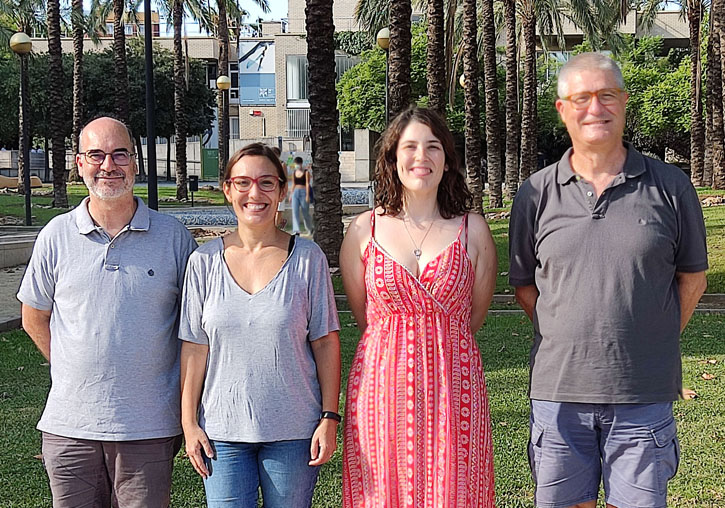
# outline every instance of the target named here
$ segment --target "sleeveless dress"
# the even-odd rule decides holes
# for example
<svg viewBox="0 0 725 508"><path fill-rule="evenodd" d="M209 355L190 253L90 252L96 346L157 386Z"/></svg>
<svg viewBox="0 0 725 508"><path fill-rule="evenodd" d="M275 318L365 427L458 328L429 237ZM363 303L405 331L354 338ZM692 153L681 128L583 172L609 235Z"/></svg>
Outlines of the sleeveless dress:
<svg viewBox="0 0 725 508"><path fill-rule="evenodd" d="M462 233L467 241L467 216L464 216L456 239L426 265L418 279L375 241L375 211L371 215L372 235L364 256L367 299L367 327L358 345L349 375L345 412L343 472L343 508L489 508L494 506L494 473L489 409L481 357L470 326L474 273L471 261L461 240Z"/></svg>

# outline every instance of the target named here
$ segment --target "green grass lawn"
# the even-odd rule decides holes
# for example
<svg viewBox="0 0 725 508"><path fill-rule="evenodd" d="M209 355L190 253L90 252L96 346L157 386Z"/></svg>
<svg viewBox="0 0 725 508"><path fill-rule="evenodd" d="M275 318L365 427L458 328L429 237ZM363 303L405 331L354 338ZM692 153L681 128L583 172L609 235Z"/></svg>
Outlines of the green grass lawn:
<svg viewBox="0 0 725 508"><path fill-rule="evenodd" d="M670 485L670 507L712 508L725 506L725 340L725 316L696 315L686 330L682 339L684 384L698 393L698 399L676 403L675 410L682 447L682 460L678 474ZM40 436L34 427L40 415L48 389L48 366L23 331L0 333L0 481L0 507L50 507L50 496L41 462L35 456L40 453ZM517 315L490 316L488 322L477 336L486 369L492 415L495 452L497 507L506 508L532 507L532 486L525 453L527 440L528 404L526 393L528 378L527 358L532 332L531 325L525 317ZM172 507L204 507L203 486L187 461L180 454L176 460L172 497ZM314 507L338 508L341 503L341 452L338 451L329 465L323 468L315 494ZM358 333L348 316L342 316L343 387L358 339ZM715 375L713 380L703 380L702 373ZM717 360L714 365L705 360Z"/></svg>

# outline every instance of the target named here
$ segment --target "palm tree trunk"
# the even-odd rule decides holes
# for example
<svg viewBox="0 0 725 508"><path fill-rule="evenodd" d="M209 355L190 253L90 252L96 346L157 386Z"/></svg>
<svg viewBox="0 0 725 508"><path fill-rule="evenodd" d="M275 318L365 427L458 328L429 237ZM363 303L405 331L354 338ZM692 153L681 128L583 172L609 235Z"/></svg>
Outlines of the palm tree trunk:
<svg viewBox="0 0 725 508"><path fill-rule="evenodd" d="M219 183L221 188L222 179L229 156L229 100L228 91L219 89L218 94L219 144ZM229 69L229 32L227 22L227 17L226 0L218 0L219 20L218 19L219 55L218 75L228 75Z"/></svg>
<svg viewBox="0 0 725 508"><path fill-rule="evenodd" d="M53 182L53 207L68 208L68 203L66 191L65 156L65 138L63 126L64 121L63 110L63 98L64 94L63 85L62 51L60 37L60 0L48 0L47 5L49 72L48 94L50 105L51 116L50 121L52 148Z"/></svg>
<svg viewBox="0 0 725 508"><path fill-rule="evenodd" d="M714 100L713 101L713 132L711 145L713 157L712 182L714 188L717 182L721 179L724 171L725 161L725 154L723 151L724 134L723 129L723 98L722 75L722 56L721 52L722 46L722 34L721 17L723 0L713 0L711 6L711 15L713 18L713 29L710 36L712 38L713 50L714 79L712 80Z"/></svg>
<svg viewBox="0 0 725 508"><path fill-rule="evenodd" d="M695 186L703 186L704 140L704 129L701 90L702 79L701 74L700 49L701 0L688 0L688 15L691 56L691 82L690 99L691 105L690 112L691 116L690 157L691 179Z"/></svg>
<svg viewBox="0 0 725 508"><path fill-rule="evenodd" d="M113 36L114 69L115 77L115 85L114 89L115 97L116 112L120 119L128 125L129 119L129 98L127 65L125 35L123 19L124 9L124 0L113 0L114 21Z"/></svg>
<svg viewBox="0 0 725 508"><path fill-rule="evenodd" d="M709 34L707 47L706 92L706 117L705 148L705 158L703 172L703 186L712 186L712 179L713 155L712 151L713 135L713 115L715 98L722 96L715 92L716 86L722 84L715 80L715 73L716 65L715 60L716 56L713 50L713 42L714 38L712 26L712 16L709 17Z"/></svg>
<svg viewBox="0 0 725 508"><path fill-rule="evenodd" d="M84 114L84 110L83 71L82 67L83 61L83 40L84 34L83 23L83 9L82 0L73 0L71 17L72 23L73 49L73 97L72 130L71 139L72 153L75 154L79 152L79 135L83 124ZM70 173L69 180L73 182L81 181L76 163L74 158Z"/></svg>
<svg viewBox="0 0 725 508"><path fill-rule="evenodd" d="M483 207L483 187L481 173L481 146L480 113L478 45L477 22L477 0L463 0L463 55L465 110L465 155L468 186L473 195L473 211L481 214Z"/></svg>
<svg viewBox="0 0 725 508"><path fill-rule="evenodd" d="M537 101L536 88L537 84L536 71L536 48L535 17L533 0L521 3L526 9L521 18L524 42L524 78L522 108L521 137L521 159L519 180L521 184L533 172L538 168L537 163Z"/></svg>
<svg viewBox="0 0 725 508"><path fill-rule="evenodd" d="M456 20L456 16L457 0L448 0L445 30L445 55L446 77L446 82L448 97L448 103L452 109L455 97L456 79L455 72L453 68L454 54L454 43Z"/></svg>
<svg viewBox="0 0 725 508"><path fill-rule="evenodd" d="M516 27L516 0L504 0L504 12L506 32L506 153L505 158L506 190L508 198L513 198L517 192L519 173L518 169L519 159L519 129L518 90L517 48Z"/></svg>
<svg viewBox="0 0 725 508"><path fill-rule="evenodd" d="M427 85L430 108L436 111L445 119L446 107L445 93L446 89L446 67L441 63L445 61L444 26L444 0L428 0L428 22L427 33L428 37L427 54Z"/></svg>
<svg viewBox="0 0 725 508"><path fill-rule="evenodd" d="M502 189L503 172L502 155L502 131L500 125L500 116L498 94L498 85L496 59L496 36L494 20L494 11L493 0L482 0L482 13L483 23L482 30L483 42L486 109L485 121L486 127L487 156L489 195L489 207L498 208L503 206Z"/></svg>
<svg viewBox="0 0 725 508"><path fill-rule="evenodd" d="M173 7L173 16L174 34L173 38L174 54L174 98L175 120L175 146L176 198L179 202L188 198L187 186L186 134L185 96L186 90L185 70L182 39L184 5L183 0L174 0Z"/></svg>
<svg viewBox="0 0 725 508"><path fill-rule="evenodd" d="M337 267L340 248L343 236L342 213L338 148L338 121L334 48L333 0L307 0L306 10L307 54L309 69L309 92L312 153L312 167L315 189L314 221L316 225L314 234L315 240L324 252L331 267Z"/></svg>
<svg viewBox="0 0 725 508"><path fill-rule="evenodd" d="M410 76L411 68L411 23L412 9L410 0L397 0L390 3L390 28L389 67L389 110L391 120L410 105L411 92Z"/></svg>

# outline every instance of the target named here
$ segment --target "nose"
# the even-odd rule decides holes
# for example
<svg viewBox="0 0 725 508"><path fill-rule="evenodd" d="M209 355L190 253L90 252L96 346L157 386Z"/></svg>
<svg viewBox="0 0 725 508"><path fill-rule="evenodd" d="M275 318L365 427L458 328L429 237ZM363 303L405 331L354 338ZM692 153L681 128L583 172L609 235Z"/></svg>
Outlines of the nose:
<svg viewBox="0 0 725 508"><path fill-rule="evenodd" d="M115 163L113 163L112 154L110 153L105 154L105 155L103 163L99 167L105 171L105 170L110 169L115 167Z"/></svg>
<svg viewBox="0 0 725 508"><path fill-rule="evenodd" d="M587 109L590 112L598 113L597 112L607 109L601 104L597 95L593 94L591 98L591 101Z"/></svg>

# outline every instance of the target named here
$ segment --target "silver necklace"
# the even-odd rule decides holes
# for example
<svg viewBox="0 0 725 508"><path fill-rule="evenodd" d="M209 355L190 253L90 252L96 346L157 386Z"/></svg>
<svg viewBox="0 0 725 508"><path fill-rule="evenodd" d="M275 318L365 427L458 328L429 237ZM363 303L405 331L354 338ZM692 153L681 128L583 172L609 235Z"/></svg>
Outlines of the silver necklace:
<svg viewBox="0 0 725 508"><path fill-rule="evenodd" d="M403 218L404 227L411 241L415 248L414 247L413 253L417 261L419 261L422 254L422 248L423 244L431 229L433 224L435 223L437 219L434 219L429 225L419 245L415 241L412 236L407 226L406 220L407 219Z"/></svg>

